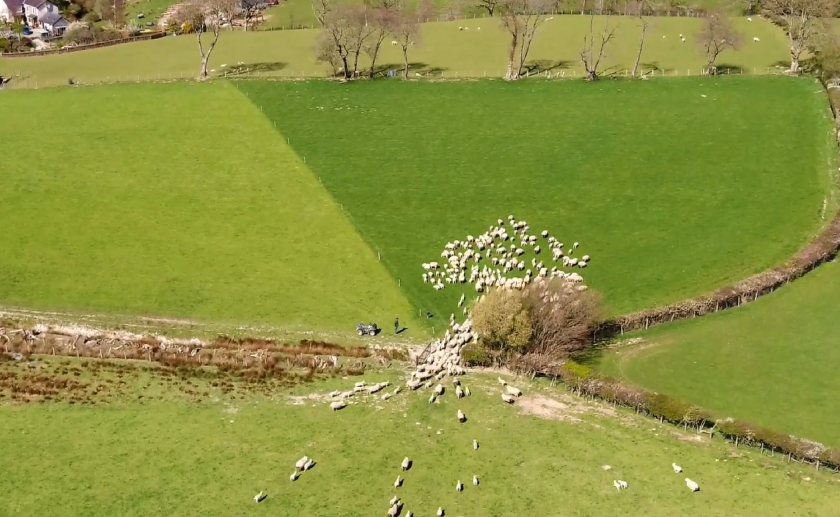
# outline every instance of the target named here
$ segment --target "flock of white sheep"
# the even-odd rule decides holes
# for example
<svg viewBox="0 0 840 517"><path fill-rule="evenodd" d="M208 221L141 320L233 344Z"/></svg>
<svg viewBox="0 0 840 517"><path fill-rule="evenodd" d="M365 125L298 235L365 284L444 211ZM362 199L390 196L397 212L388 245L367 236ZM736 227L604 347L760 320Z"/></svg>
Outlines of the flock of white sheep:
<svg viewBox="0 0 840 517"><path fill-rule="evenodd" d="M463 240L448 242L441 253L442 262L433 261L422 264L422 281L441 291L448 284L471 284L479 294L492 287L512 289L522 289L537 278L562 278L579 283L583 278L577 273L568 273L559 268L558 263L567 268L586 268L591 259L587 254L579 258L573 256L579 246L577 241L568 247L544 229L539 236L530 233L530 226L525 220L517 220L513 215L508 215L507 220L500 219L485 232L477 236L469 235ZM463 295L459 302L459 307L463 306L465 299ZM526 255L532 256L529 261Z"/></svg>

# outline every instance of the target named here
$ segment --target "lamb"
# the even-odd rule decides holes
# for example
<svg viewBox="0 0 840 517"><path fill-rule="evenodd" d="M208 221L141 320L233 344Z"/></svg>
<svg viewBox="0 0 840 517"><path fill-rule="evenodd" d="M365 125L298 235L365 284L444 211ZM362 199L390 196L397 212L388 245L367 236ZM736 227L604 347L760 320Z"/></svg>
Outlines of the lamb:
<svg viewBox="0 0 840 517"><path fill-rule="evenodd" d="M400 500L395 494L389 502L389 506L393 506L398 504L400 501Z"/></svg>
<svg viewBox="0 0 840 517"><path fill-rule="evenodd" d="M690 492L696 492L700 491L700 487L699 484L692 480L688 478L685 478L685 482L687 487L692 491Z"/></svg>
<svg viewBox="0 0 840 517"><path fill-rule="evenodd" d="M295 470L290 476L290 481L295 481L299 478L300 472L297 470Z"/></svg>
<svg viewBox="0 0 840 517"><path fill-rule="evenodd" d="M509 404L513 404L515 399L514 397L506 393L502 393L501 397L503 401Z"/></svg>
<svg viewBox="0 0 840 517"><path fill-rule="evenodd" d="M459 409L457 412L457 418L460 423L465 423L467 420L467 418L465 414Z"/></svg>
<svg viewBox="0 0 840 517"><path fill-rule="evenodd" d="M401 464L401 469L404 471L408 471L411 467L413 463L408 457L405 457Z"/></svg>
<svg viewBox="0 0 840 517"><path fill-rule="evenodd" d="M394 487L397 488L401 487L404 481L405 480L398 475L394 483Z"/></svg>
<svg viewBox="0 0 840 517"><path fill-rule="evenodd" d="M436 516L439 517L444 517L445 515L445 510L441 507L439 507L436 513Z"/></svg>
<svg viewBox="0 0 840 517"><path fill-rule="evenodd" d="M346 402L342 401L335 401L330 404L330 408L334 411L337 411L343 409L347 406Z"/></svg>
<svg viewBox="0 0 840 517"><path fill-rule="evenodd" d="M474 486L478 486L479 484L479 479L477 475L474 475L473 478L472 482Z"/></svg>
<svg viewBox="0 0 840 517"><path fill-rule="evenodd" d="M475 438L473 441L473 448L474 450L478 450L479 448L479 443Z"/></svg>
<svg viewBox="0 0 840 517"><path fill-rule="evenodd" d="M455 486L456 492L462 492L464 487L464 486L460 480L457 480L456 487Z"/></svg>
<svg viewBox="0 0 840 517"><path fill-rule="evenodd" d="M683 468L675 463L672 463L672 468L675 473L681 473L683 472Z"/></svg>
<svg viewBox="0 0 840 517"><path fill-rule="evenodd" d="M620 480L614 480L613 482L613 486L619 491L625 489L627 489L629 485L626 481Z"/></svg>
<svg viewBox="0 0 840 517"><path fill-rule="evenodd" d="M456 385L455 392L457 398L460 399L464 397L464 392L461 386Z"/></svg>
<svg viewBox="0 0 840 517"><path fill-rule="evenodd" d="M523 392L519 389L510 385L506 385L505 388L506 393L517 397L521 397Z"/></svg>
<svg viewBox="0 0 840 517"><path fill-rule="evenodd" d="M254 496L254 502L258 504L264 501L268 496L262 491L259 492L259 493Z"/></svg>
<svg viewBox="0 0 840 517"><path fill-rule="evenodd" d="M471 393L469 389L469 387L465 386L464 389L464 395L468 397L469 395L470 397Z"/></svg>

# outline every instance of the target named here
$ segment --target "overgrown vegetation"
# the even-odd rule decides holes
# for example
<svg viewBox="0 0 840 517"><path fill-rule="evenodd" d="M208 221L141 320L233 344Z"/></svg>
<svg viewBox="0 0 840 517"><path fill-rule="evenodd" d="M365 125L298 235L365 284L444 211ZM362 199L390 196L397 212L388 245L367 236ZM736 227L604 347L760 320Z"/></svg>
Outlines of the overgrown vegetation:
<svg viewBox="0 0 840 517"><path fill-rule="evenodd" d="M474 359L490 357L496 365L504 364L531 372L539 372L586 350L592 343L592 331L600 320L603 313L598 295L578 284L557 278L534 282L522 290L495 288L485 295L474 305L471 313L474 327L480 338L479 343L471 347L467 359Z"/></svg>

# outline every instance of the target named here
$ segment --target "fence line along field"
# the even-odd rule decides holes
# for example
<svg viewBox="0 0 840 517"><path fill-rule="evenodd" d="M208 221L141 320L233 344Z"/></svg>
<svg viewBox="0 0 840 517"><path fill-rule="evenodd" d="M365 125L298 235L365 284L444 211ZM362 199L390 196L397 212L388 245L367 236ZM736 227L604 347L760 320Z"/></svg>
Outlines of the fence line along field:
<svg viewBox="0 0 840 517"><path fill-rule="evenodd" d="M0 216L7 245L0 248L0 283L6 287L0 304L31 309L178 317L240 324L265 323L293 329L352 330L358 321L373 319L383 322L400 315L415 337L423 337L423 330L411 320L413 309L338 206L255 106L228 83L210 84L138 85L6 93L0 97L0 108L7 122L22 126L32 120L53 120L64 136L50 140L51 153L62 158L43 163L32 161L27 153L10 153L3 161L4 202L0 206ZM21 146L29 133L21 131L13 147ZM62 112L60 121L48 114Z"/></svg>
<svg viewBox="0 0 840 517"><path fill-rule="evenodd" d="M581 82L522 82L517 84L489 81L438 84L382 82L346 86L324 82L293 83L244 81L237 84L275 122L280 132L342 205L417 307L448 316L461 292L449 288L440 295L422 282L420 264L438 257L444 243L483 232L500 217L510 214L530 222L535 232L547 229L561 240L580 240L582 253L595 257L584 273L588 284L601 292L612 313L625 313L704 293L786 260L823 225L820 212L829 193L833 145L831 124L819 86L807 79L731 78L604 82L595 86ZM777 217L777 206L785 206L785 217Z"/></svg>
<svg viewBox="0 0 840 517"><path fill-rule="evenodd" d="M840 445L840 437L834 413L824 409L833 407L840 384L834 371L840 357L837 345L837 304L840 299L840 266L832 263L775 293L738 309L675 324L637 335L633 345L620 345L605 353L600 367L609 373L712 410L783 432L818 440L832 446Z"/></svg>
<svg viewBox="0 0 840 517"><path fill-rule="evenodd" d="M24 362L0 361L0 394L6 400L0 408L0 428L7 446L0 458L2 499L0 513L34 515L205 515L259 513L278 515L384 515L394 495L406 503L403 514L434 515L439 506L449 515L554 515L561 504L565 513L592 515L702 513L706 515L819 514L840 504L835 475L800 465L690 433L602 403L588 402L541 382L518 384L525 394L511 407L499 399L503 387L487 374L460 378L473 394L460 401L449 391L435 404L427 404L425 394L409 391L389 399L358 393L344 411L329 410L329 391L350 389L357 381L403 383L399 371L370 369L366 374L291 386L270 380L249 381L225 372L190 374L191 370L43 357L34 370ZM317 464L290 482L295 462L305 454ZM57 394L40 380L45 377L68 387ZM685 487L685 476L699 482L702 491L693 494ZM629 488L618 492L612 482L625 479ZM459 408L469 417L463 425L454 418ZM408 472L399 467L406 456L413 461ZM260 492L269 497L257 506L252 498ZM10 386L23 386L10 402ZM462 493L454 490L458 479L466 485ZM685 472L674 473L672 463L678 463ZM399 488L393 486L398 475L405 480ZM36 402L49 395L50 403Z"/></svg>
<svg viewBox="0 0 840 517"><path fill-rule="evenodd" d="M66 85L69 79L83 83L140 81L195 77L198 72L198 52L194 35L184 35L68 54L33 58L0 59L0 74L14 77L10 87L27 88ZM423 24L420 41L409 52L413 77L501 77L504 73L508 39L496 18L475 19ZM291 78L327 76L329 68L315 60L314 48L318 30L295 30L291 31L243 31L224 32L211 61L212 76L244 74ZM705 60L694 37L702 25L697 18L652 17L642 60L642 70L670 76L700 75ZM558 15L546 21L540 29L529 55L529 68L534 72L550 72L553 77L583 77L580 59L581 42L589 27L589 16ZM787 58L786 36L766 20L738 18L733 21L745 41L739 50L723 52L717 62L725 69L734 68L737 73L762 74L775 71L778 64ZM603 68L610 73L622 74L633 66L638 48L640 29L633 17L612 17L610 23L618 25L615 39L607 53ZM398 69L403 61L398 48L386 41L378 63ZM596 29L605 22L605 17L597 17ZM367 55L361 55L362 69L367 66Z"/></svg>

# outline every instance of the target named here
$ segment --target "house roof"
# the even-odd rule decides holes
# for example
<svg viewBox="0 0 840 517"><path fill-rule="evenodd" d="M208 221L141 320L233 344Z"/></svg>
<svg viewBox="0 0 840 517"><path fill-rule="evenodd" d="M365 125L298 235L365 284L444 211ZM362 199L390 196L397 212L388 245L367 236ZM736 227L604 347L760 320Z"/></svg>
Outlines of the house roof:
<svg viewBox="0 0 840 517"><path fill-rule="evenodd" d="M45 0L23 0L23 4L30 7L39 8L48 2Z"/></svg>
<svg viewBox="0 0 840 517"><path fill-rule="evenodd" d="M21 12L21 7L23 3L23 0L0 0L0 2L3 2L9 10L13 13L17 14Z"/></svg>
<svg viewBox="0 0 840 517"><path fill-rule="evenodd" d="M67 22L61 15L56 12L48 12L38 17L40 22L54 26L59 25L62 20L66 26Z"/></svg>

